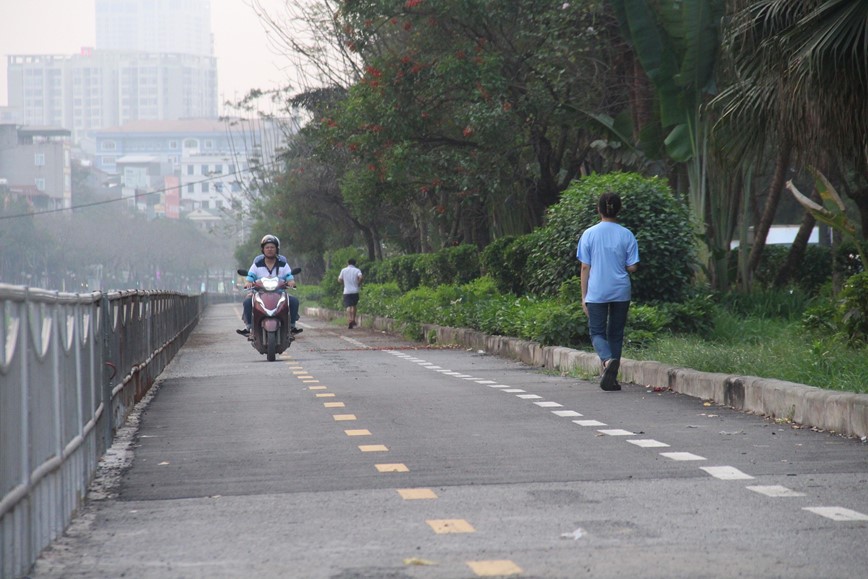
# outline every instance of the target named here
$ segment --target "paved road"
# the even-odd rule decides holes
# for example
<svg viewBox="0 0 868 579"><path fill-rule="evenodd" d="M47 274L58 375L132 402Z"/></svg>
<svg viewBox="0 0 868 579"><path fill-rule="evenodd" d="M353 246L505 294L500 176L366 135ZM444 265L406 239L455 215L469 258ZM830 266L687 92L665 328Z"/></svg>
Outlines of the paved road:
<svg viewBox="0 0 868 579"><path fill-rule="evenodd" d="M211 306L194 334L161 377L159 390L143 411L133 437L124 432L111 455L115 467L132 456L131 466L115 479L110 468L69 532L43 554L31 577L148 577L453 578L509 575L540 578L865 577L868 566L868 446L858 441L777 424L673 393L654 393L634 385L616 393L480 353L446 348L427 348L376 332L307 320L304 333L289 352L270 364L232 331L237 325L238 305ZM131 441L132 453L123 452L124 438Z"/></svg>

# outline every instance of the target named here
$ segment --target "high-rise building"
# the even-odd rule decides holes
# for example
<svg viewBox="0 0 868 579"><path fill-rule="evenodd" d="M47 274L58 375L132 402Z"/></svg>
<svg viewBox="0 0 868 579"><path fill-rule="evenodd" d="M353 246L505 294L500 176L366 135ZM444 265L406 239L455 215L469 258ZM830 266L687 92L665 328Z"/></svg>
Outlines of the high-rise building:
<svg viewBox="0 0 868 579"><path fill-rule="evenodd" d="M211 17L210 0L95 0L96 22L96 49L101 50L132 51L155 53L174 53L207 56L213 56L213 47L210 21Z"/></svg>
<svg viewBox="0 0 868 579"><path fill-rule="evenodd" d="M7 65L9 109L16 111L17 117L23 124L60 126L71 130L75 143L91 137L96 129L119 126L131 120L171 120L185 118L216 118L218 114L218 92L216 59L213 55L210 26L210 0L96 0L97 48L84 48L78 55L9 55Z"/></svg>

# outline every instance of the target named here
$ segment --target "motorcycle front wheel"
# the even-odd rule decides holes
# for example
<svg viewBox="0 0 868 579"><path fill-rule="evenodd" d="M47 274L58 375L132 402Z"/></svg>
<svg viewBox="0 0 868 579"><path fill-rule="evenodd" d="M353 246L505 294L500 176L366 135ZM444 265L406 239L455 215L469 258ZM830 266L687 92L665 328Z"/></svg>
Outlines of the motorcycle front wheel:
<svg viewBox="0 0 868 579"><path fill-rule="evenodd" d="M278 335L276 331L267 332L266 339L266 346L267 350L266 352L268 361L275 361L276 357L278 339Z"/></svg>

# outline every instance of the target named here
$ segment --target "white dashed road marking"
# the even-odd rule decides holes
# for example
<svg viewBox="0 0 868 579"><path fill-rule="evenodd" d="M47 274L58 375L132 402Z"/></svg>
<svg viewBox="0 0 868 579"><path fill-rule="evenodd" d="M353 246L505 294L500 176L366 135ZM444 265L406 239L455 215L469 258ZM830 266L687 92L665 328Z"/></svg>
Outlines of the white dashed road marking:
<svg viewBox="0 0 868 579"><path fill-rule="evenodd" d="M841 522L848 521L868 521L868 515L842 507L803 507L803 510L809 511L832 520Z"/></svg>
<svg viewBox="0 0 868 579"><path fill-rule="evenodd" d="M664 452L660 455L676 461L701 461L706 460L706 458L687 452Z"/></svg>
<svg viewBox="0 0 868 579"><path fill-rule="evenodd" d="M634 439L632 440L628 440L627 442L643 448L652 448L669 447L670 445L656 440L650 439Z"/></svg>
<svg viewBox="0 0 868 579"><path fill-rule="evenodd" d="M557 416L564 417L579 417L583 415L573 410L557 410L551 412Z"/></svg>
<svg viewBox="0 0 868 579"><path fill-rule="evenodd" d="M714 477L723 480L747 480L755 478L731 466L719 466L717 467L699 467Z"/></svg>
<svg viewBox="0 0 868 579"><path fill-rule="evenodd" d="M575 420L571 421L580 426L606 426L606 424L602 422L595 420Z"/></svg>
<svg viewBox="0 0 868 579"><path fill-rule="evenodd" d="M545 401L543 402L535 402L536 405L545 408L563 407L560 403Z"/></svg>
<svg viewBox="0 0 868 579"><path fill-rule="evenodd" d="M769 485L767 486L747 486L746 488L752 491L762 494L766 496L775 498L792 497L798 497L805 496L805 494L800 492L794 491L786 487L779 485Z"/></svg>
<svg viewBox="0 0 868 579"><path fill-rule="evenodd" d="M610 436L633 436L636 434L628 430L620 429L610 429L606 430L597 430L602 434Z"/></svg>

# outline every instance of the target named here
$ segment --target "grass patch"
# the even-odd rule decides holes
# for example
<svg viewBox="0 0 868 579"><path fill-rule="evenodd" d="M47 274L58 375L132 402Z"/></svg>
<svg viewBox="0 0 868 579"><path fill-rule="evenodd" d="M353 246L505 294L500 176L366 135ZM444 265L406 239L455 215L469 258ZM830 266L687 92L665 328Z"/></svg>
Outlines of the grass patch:
<svg viewBox="0 0 868 579"><path fill-rule="evenodd" d="M711 337L704 339L694 336L674 336L662 337L642 349L625 348L624 357L642 360L650 360L700 371L754 376L777 379L814 386L825 389L863 393L868 393L868 352L864 349L854 350L831 338L820 339L806 335L799 322L753 317L741 319L727 312L720 312L715 318L715 329Z"/></svg>

